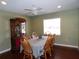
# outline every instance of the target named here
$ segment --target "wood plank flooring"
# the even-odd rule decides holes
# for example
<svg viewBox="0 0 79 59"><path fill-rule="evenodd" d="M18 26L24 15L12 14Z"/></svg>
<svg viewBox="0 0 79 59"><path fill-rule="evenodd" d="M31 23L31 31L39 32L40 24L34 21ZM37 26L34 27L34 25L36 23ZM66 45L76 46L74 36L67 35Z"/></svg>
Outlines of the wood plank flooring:
<svg viewBox="0 0 79 59"><path fill-rule="evenodd" d="M77 49L64 47L56 46L55 47L55 51L53 56L53 53L51 57L49 56L48 55L48 59L79 59L79 51ZM1 54L0 55L0 59L22 59L23 55L22 53L20 54L16 52L12 52L11 51ZM44 59L43 55L42 57L41 55L41 59ZM34 57L34 59L35 59L35 58Z"/></svg>

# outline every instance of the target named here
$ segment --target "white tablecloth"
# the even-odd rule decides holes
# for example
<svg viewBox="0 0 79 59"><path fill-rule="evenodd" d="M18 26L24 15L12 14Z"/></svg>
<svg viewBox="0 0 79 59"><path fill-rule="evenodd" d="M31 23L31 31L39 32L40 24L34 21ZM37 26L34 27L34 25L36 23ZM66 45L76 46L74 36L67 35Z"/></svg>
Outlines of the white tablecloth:
<svg viewBox="0 0 79 59"><path fill-rule="evenodd" d="M29 40L29 42L31 46L33 51L33 54L37 59L40 55L41 57L41 49L42 51L45 44L46 40L47 39L40 39L36 40Z"/></svg>
<svg viewBox="0 0 79 59"><path fill-rule="evenodd" d="M35 57L36 58L40 57L42 53L41 54L41 49L42 51L46 41L46 39L39 39L37 40L28 40L32 48L33 52L33 54ZM21 47L21 52L22 50L22 45Z"/></svg>

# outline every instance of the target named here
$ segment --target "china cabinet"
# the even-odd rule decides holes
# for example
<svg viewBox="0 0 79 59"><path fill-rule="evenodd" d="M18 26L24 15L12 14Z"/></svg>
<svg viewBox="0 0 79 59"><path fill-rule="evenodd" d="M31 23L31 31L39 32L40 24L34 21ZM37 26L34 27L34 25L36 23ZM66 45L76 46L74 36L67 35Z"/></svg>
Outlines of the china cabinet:
<svg viewBox="0 0 79 59"><path fill-rule="evenodd" d="M11 38L11 51L20 51L20 38L22 33L25 33L25 26L26 20L23 18L14 18L10 19L10 26Z"/></svg>

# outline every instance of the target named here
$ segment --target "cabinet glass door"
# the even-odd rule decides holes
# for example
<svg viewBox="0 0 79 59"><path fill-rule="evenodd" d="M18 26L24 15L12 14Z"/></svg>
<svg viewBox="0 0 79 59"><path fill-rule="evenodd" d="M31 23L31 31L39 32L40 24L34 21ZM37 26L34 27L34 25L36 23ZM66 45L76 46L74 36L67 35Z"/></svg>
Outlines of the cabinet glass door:
<svg viewBox="0 0 79 59"><path fill-rule="evenodd" d="M21 33L26 33L25 28L25 22L21 23Z"/></svg>

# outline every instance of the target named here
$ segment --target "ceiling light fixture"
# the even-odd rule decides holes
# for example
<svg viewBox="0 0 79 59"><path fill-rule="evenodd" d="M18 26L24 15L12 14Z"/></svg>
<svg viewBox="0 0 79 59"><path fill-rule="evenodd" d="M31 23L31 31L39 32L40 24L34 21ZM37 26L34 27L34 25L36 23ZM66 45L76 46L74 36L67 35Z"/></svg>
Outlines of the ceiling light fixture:
<svg viewBox="0 0 79 59"><path fill-rule="evenodd" d="M6 5L8 4L4 1L1 1L1 4Z"/></svg>
<svg viewBox="0 0 79 59"><path fill-rule="evenodd" d="M61 8L63 6L59 5L58 4L57 8Z"/></svg>

